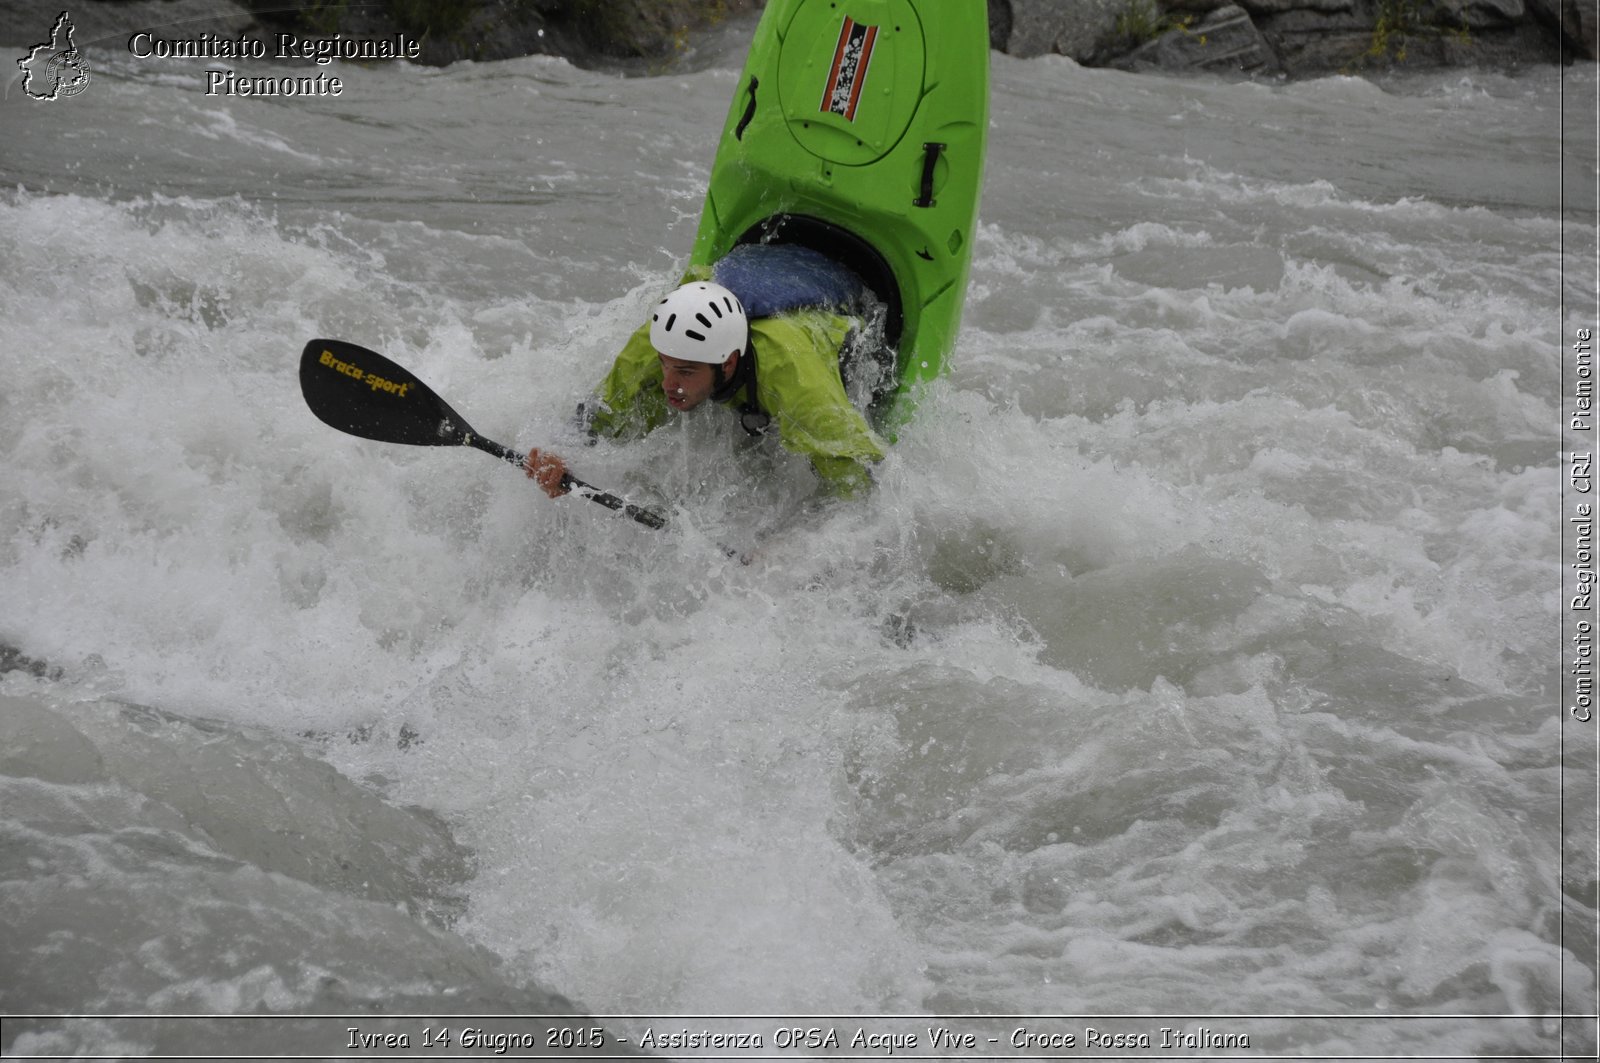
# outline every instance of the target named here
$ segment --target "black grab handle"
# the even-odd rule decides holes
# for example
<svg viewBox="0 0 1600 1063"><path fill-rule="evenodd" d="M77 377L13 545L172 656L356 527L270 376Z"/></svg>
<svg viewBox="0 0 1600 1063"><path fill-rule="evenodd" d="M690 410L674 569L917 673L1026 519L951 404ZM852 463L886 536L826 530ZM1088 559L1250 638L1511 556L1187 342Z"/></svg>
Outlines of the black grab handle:
<svg viewBox="0 0 1600 1063"><path fill-rule="evenodd" d="M747 90L749 97L746 109L735 130L735 140L742 140L743 133L755 115L757 104L756 92L758 85L758 79L752 75Z"/></svg>
<svg viewBox="0 0 1600 1063"><path fill-rule="evenodd" d="M934 205L933 190L933 181L936 164L946 145L938 142L924 143L924 156L921 180L921 194L912 204L917 207L926 208Z"/></svg>

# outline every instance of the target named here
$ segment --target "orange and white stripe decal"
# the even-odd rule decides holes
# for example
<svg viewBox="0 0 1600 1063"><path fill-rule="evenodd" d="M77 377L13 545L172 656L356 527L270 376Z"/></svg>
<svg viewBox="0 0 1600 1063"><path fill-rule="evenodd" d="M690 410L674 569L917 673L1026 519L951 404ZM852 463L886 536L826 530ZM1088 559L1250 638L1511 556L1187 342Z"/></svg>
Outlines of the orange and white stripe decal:
<svg viewBox="0 0 1600 1063"><path fill-rule="evenodd" d="M861 24L846 16L842 25L820 110L824 112L837 114L853 122L865 82L877 34L878 27Z"/></svg>

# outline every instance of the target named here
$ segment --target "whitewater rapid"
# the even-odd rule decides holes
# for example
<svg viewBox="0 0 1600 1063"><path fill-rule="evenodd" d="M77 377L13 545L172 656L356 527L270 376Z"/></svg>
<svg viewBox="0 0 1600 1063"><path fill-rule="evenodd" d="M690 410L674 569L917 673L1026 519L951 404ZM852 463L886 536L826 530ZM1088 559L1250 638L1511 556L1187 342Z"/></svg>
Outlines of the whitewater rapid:
<svg viewBox="0 0 1600 1063"><path fill-rule="evenodd" d="M1249 1035L1251 1055L1592 1053L1595 984L1595 732L1563 718L1558 690L1560 341L1593 303L1594 215L1561 181L1593 184L1593 126L1562 115L1596 93L1593 67L1263 84L1139 76L995 55L989 164L970 291L952 373L929 390L863 503L813 510L805 463L741 445L737 426L700 416L634 445L581 446L567 418L689 253L714 146L743 55L739 26L687 68L628 79L543 58L437 68L337 63L338 99L220 99L203 96L204 64L89 51L95 81L69 101L0 103L0 370L0 637L10 669L0 679L0 1009L9 1014L336 1013L833 1016L841 1031L927 1015L1003 1043L1021 1023L1048 1035L1169 1026ZM310 417L297 391L296 359L312 336L344 337L395 357L501 443L564 446L583 479L672 513L661 533L574 498L551 502L506 466L469 450L394 448L341 436ZM6 1051L211 1052L217 1028L108 1020L39 1023L7 1035ZM721 551L801 512L749 566Z"/></svg>

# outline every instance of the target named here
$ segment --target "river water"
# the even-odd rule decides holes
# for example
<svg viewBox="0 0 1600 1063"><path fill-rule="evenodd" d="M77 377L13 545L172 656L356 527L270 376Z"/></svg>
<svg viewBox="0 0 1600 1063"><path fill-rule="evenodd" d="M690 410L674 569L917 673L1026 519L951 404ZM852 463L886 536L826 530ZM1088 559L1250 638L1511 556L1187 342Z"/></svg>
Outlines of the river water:
<svg viewBox="0 0 1600 1063"><path fill-rule="evenodd" d="M1280 83L1189 81L994 56L991 142L971 286L953 369L922 400L864 502L815 510L804 463L741 446L737 429L709 411L633 445L568 452L576 474L670 511L662 532L574 498L550 500L482 453L360 442L308 415L295 365L315 336L342 337L408 365L481 430L510 446L573 443L566 419L686 260L749 22L700 44L690 62L642 77L543 58L428 68L336 63L340 97L205 96L204 63L87 49L93 80L52 104L11 89L0 109L0 1009L11 1014L581 1013L667 1017L655 1029L923 1029L922 1016L977 1036L976 1055L1089 1053L1105 1033L1174 1030L1252 1056L1592 1052L1595 988L1594 728L1567 720L1559 702L1561 342L1594 302L1594 67ZM137 1018L10 1023L7 1052L221 1052L218 1027ZM741 565L718 548L787 526ZM304 1048L338 1055L347 1023ZM292 72L267 61L230 64L249 76ZM638 1045L642 1020L605 1024Z"/></svg>

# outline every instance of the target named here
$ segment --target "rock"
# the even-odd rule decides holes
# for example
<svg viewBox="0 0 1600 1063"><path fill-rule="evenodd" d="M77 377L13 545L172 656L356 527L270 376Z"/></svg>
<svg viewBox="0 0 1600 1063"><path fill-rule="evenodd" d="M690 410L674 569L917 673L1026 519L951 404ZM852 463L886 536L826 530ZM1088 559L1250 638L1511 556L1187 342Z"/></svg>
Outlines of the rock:
<svg viewBox="0 0 1600 1063"><path fill-rule="evenodd" d="M1008 54L1024 58L1048 54L1065 55L1081 63L1091 63L1126 49L1119 48L1118 18L1129 8L1128 0L1000 0L999 4L1008 14L1004 17L1010 26L1006 48Z"/></svg>
<svg viewBox="0 0 1600 1063"><path fill-rule="evenodd" d="M1488 66L1507 68L1557 61L1559 38L1530 15L1525 0L1417 0L1401 5L1380 6L1373 0L1365 0L1342 11L1316 10L1306 7L1256 15L1256 22L1291 72L1302 75L1395 68L1416 69L1445 66ZM1241 0L1254 5L1261 0Z"/></svg>
<svg viewBox="0 0 1600 1063"><path fill-rule="evenodd" d="M1596 59L1600 27L1599 0L1227 0L988 0L991 45L1019 58L1058 53L1084 64L1199 71L1282 71L1301 76L1394 65L1467 64L1511 65ZM727 16L757 11L764 0L460 0L445 4L364 4L308 0L79 0L70 7L79 47L124 47L128 34L146 28L178 36L266 37L275 32L381 38L402 32L421 42L421 62L438 66L462 59L489 60L532 54L559 54L580 65L653 70L682 53L692 33ZM0 47L25 47L45 38L64 0L0 0Z"/></svg>
<svg viewBox="0 0 1600 1063"><path fill-rule="evenodd" d="M988 18L991 50L1006 52L1011 35L1012 29L1012 13L1009 0L988 0Z"/></svg>
<svg viewBox="0 0 1600 1063"><path fill-rule="evenodd" d="M1205 14L1220 8L1234 6L1234 0L1168 0L1163 5L1167 11L1183 14Z"/></svg>
<svg viewBox="0 0 1600 1063"><path fill-rule="evenodd" d="M79 0L69 6L76 46L124 48L131 33L147 29L172 38L194 38L206 32L221 37L267 40L278 32L292 32L308 40L340 33L349 38L384 39L400 31L420 42L422 64L443 65L462 59L491 60L534 54L559 54L578 64L604 66L669 59L683 49L688 34L731 15L757 10L762 0L721 0L713 5L700 0L457 0L451 3L332 3L322 0ZM65 0L0 0L0 44L9 49L29 46L47 38Z"/></svg>
<svg viewBox="0 0 1600 1063"><path fill-rule="evenodd" d="M1367 62L1374 43L1374 22L1352 9L1326 12L1310 9L1299 9L1259 18L1258 25L1287 70L1293 73L1317 73L1351 68Z"/></svg>
<svg viewBox="0 0 1600 1063"><path fill-rule="evenodd" d="M175 35L193 36L206 32L225 37L236 37L253 24L254 16L243 6L230 0L137 0L113 3L102 0L80 0L69 5L62 0L0 0L0 47L27 47L49 38L51 27L64 8L69 10L74 29L74 44L80 48L124 48L131 33L144 29L163 29L170 35Z"/></svg>
<svg viewBox="0 0 1600 1063"><path fill-rule="evenodd" d="M1298 11L1307 11L1334 14L1355 12L1356 6L1354 0L1239 0L1240 4L1253 16L1275 16Z"/></svg>
<svg viewBox="0 0 1600 1063"><path fill-rule="evenodd" d="M1168 31L1110 64L1122 69L1133 70L1158 69L1171 72L1202 71L1221 73L1275 74L1282 68L1277 55L1243 8L1231 4L1213 10L1193 24Z"/></svg>
<svg viewBox="0 0 1600 1063"><path fill-rule="evenodd" d="M1016 56L1062 53L1086 65L1110 65L1126 69L1254 73L1283 72L1300 77L1380 68L1478 65L1506 68L1579 59L1595 61L1600 0L1192 0L989 0L992 44Z"/></svg>
<svg viewBox="0 0 1600 1063"><path fill-rule="evenodd" d="M1569 62L1575 59L1593 61L1598 58L1596 47L1600 34L1600 0L1526 0L1530 17L1551 29L1560 39L1564 60Z"/></svg>
<svg viewBox="0 0 1600 1063"><path fill-rule="evenodd" d="M1438 21L1448 24L1452 23L1472 28L1481 28L1493 26L1508 26L1519 21L1524 17L1526 10L1522 0L1433 0Z"/></svg>
<svg viewBox="0 0 1600 1063"><path fill-rule="evenodd" d="M464 0L448 4L328 4L315 0L286 4L281 0L243 0L264 21L301 33L342 33L347 36L382 37L401 31L421 41L421 63L441 66L460 60L487 61L533 54L558 54L580 65L608 65L620 61L669 59L683 47L687 34L730 15L758 9L760 0L722 0L714 5L698 0Z"/></svg>

